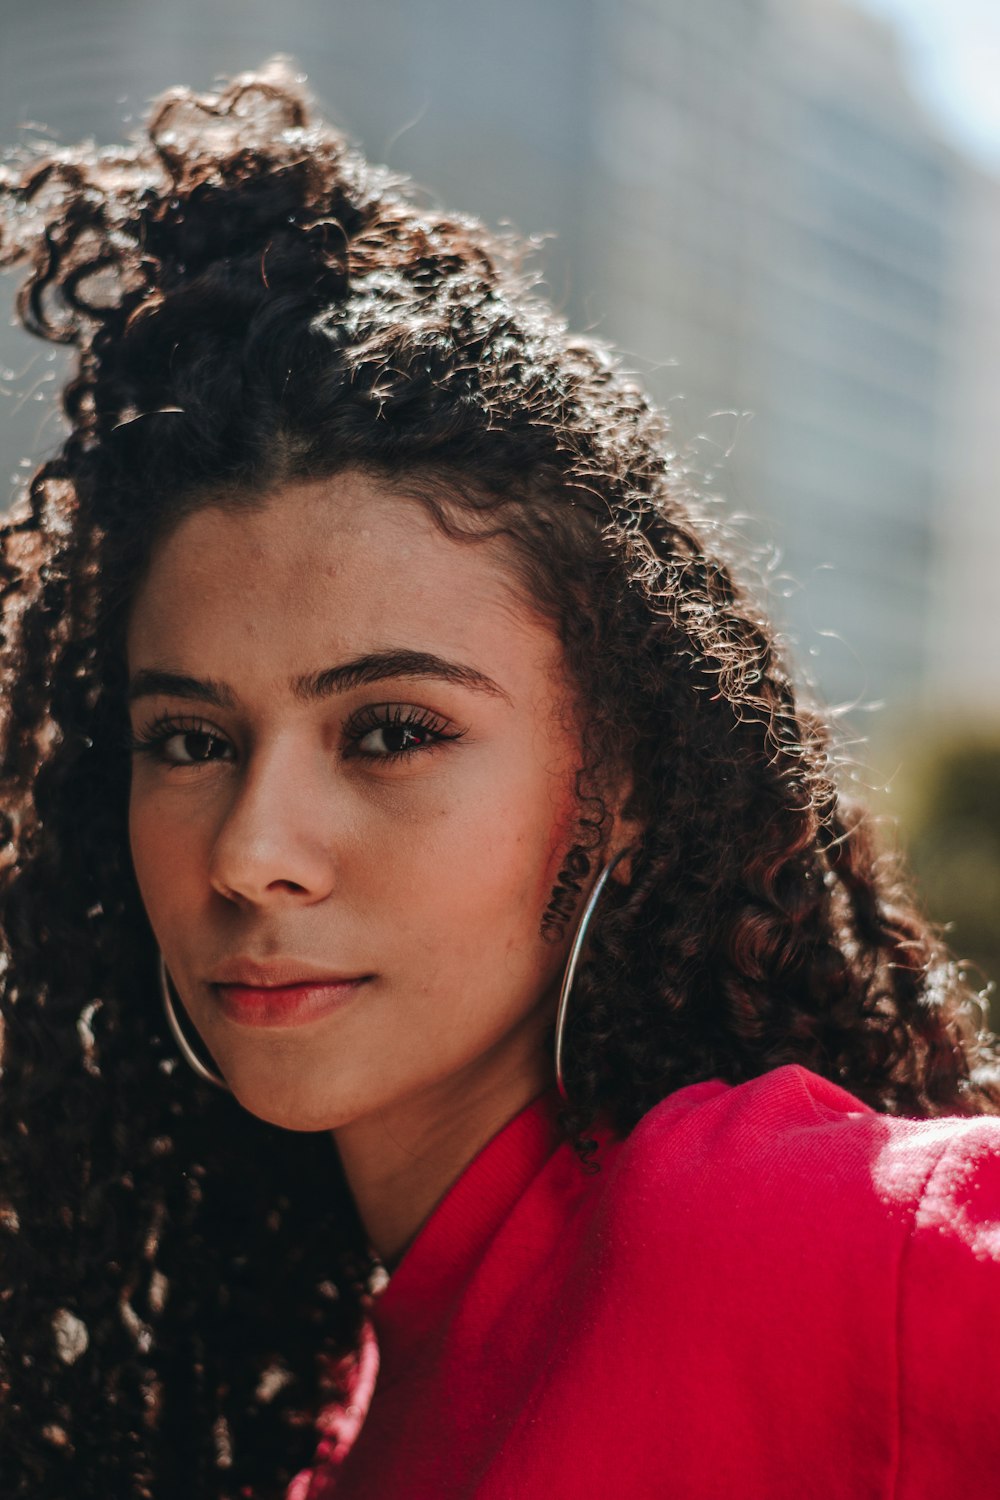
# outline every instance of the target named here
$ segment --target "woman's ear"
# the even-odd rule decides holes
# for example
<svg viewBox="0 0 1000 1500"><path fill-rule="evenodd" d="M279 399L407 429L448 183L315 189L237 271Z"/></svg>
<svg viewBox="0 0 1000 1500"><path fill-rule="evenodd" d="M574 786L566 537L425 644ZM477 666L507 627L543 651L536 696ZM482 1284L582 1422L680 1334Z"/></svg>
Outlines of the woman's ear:
<svg viewBox="0 0 1000 1500"><path fill-rule="evenodd" d="M612 830L607 847L607 858L613 859L622 854L612 873L612 878L625 885L632 883L634 856L641 844L645 831L645 821L632 812L634 784L631 774L616 787L612 802L614 809Z"/></svg>

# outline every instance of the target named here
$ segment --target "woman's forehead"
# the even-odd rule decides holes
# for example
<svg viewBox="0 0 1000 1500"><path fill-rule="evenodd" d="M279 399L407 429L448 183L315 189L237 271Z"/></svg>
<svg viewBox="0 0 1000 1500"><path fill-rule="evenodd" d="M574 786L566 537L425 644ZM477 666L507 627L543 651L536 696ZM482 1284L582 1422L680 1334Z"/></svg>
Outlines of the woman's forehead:
<svg viewBox="0 0 1000 1500"><path fill-rule="evenodd" d="M129 618L128 644L131 669L165 657L183 658L189 669L210 659L295 675L323 668L332 649L345 660L387 647L432 652L446 659L475 656L503 672L519 666L525 653L550 671L557 646L555 634L523 597L499 543L449 537L423 503L361 473L348 472L326 480L288 485L251 506L211 503L187 515L155 549Z"/></svg>
<svg viewBox="0 0 1000 1500"><path fill-rule="evenodd" d="M250 566L278 582L284 569L297 568L305 579L348 575L353 567L382 572L404 571L412 564L416 576L430 568L450 571L456 576L503 576L502 548L486 538L479 546L447 534L426 502L360 470L347 470L327 478L286 483L259 497L224 496L217 501L209 498L183 515L153 547L150 571L223 577L240 567Z"/></svg>

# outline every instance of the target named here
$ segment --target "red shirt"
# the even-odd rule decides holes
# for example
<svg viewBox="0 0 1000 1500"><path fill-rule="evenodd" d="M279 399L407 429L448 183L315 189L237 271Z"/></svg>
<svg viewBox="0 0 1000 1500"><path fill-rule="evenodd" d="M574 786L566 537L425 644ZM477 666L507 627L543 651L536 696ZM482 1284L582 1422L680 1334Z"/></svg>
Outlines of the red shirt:
<svg viewBox="0 0 1000 1500"><path fill-rule="evenodd" d="M325 1412L316 1468L296 1476L287 1500L653 1500L806 1500L997 1500L1000 1489L1000 1118L919 1121L886 1117L800 1066L789 1065L737 1087L714 1081L682 1088L653 1109L623 1142L601 1135L598 1172L587 1173L554 1129L554 1099L544 1095L510 1121L465 1170L418 1235L374 1308L375 1341L366 1344L352 1404Z"/></svg>

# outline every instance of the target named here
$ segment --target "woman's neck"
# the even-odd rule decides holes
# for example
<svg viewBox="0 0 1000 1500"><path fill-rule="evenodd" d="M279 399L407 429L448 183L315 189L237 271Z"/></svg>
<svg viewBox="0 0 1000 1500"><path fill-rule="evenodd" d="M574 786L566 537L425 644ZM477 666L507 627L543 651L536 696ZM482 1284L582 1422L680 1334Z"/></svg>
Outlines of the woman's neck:
<svg viewBox="0 0 1000 1500"><path fill-rule="evenodd" d="M473 1078L464 1072L387 1110L351 1122L333 1131L344 1172L372 1247L391 1272L433 1210L470 1161L497 1132L551 1083L551 1062L537 1045L526 1056L497 1059L498 1067L483 1069L483 1059L477 1059Z"/></svg>

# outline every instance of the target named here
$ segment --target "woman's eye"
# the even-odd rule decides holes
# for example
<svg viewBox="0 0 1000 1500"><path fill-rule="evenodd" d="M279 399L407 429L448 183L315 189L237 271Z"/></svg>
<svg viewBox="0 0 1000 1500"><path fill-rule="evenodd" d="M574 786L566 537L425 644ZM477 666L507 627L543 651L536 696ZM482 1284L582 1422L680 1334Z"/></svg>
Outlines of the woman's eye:
<svg viewBox="0 0 1000 1500"><path fill-rule="evenodd" d="M373 760L389 760L405 758L418 752L431 749L446 742L460 739L465 731L428 710L409 705L387 705L374 706L363 711L347 726L346 735L350 754Z"/></svg>
<svg viewBox="0 0 1000 1500"><path fill-rule="evenodd" d="M172 734L161 742L163 758L173 764L194 764L223 759L229 748L227 742L217 736L204 731L185 731Z"/></svg>
<svg viewBox="0 0 1000 1500"><path fill-rule="evenodd" d="M428 727L423 725L401 723L381 725L367 732L356 742L358 751L363 755L376 756L396 755L421 748L441 737Z"/></svg>
<svg viewBox="0 0 1000 1500"><path fill-rule="evenodd" d="M174 722L154 723L142 729L131 738L129 747L134 754L148 756L169 766L190 766L232 758L232 747L226 738L198 725L187 726Z"/></svg>

